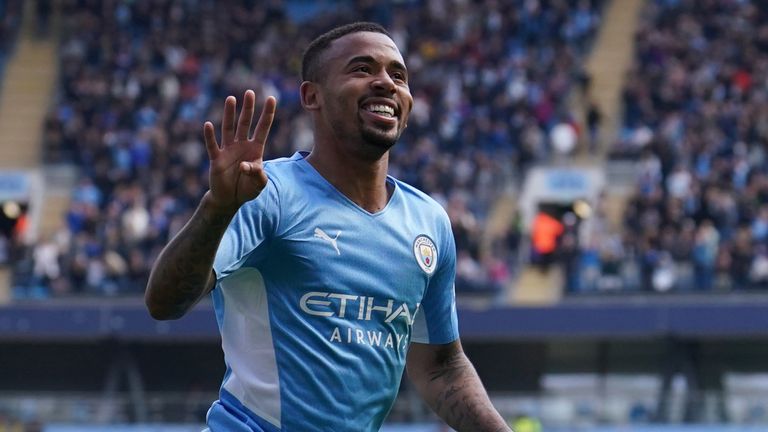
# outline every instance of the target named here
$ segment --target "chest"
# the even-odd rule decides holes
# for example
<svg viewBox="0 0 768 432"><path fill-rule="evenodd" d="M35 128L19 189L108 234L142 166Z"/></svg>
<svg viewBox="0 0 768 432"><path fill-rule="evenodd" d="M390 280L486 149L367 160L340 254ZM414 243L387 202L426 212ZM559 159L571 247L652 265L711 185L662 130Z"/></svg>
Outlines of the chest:
<svg viewBox="0 0 768 432"><path fill-rule="evenodd" d="M288 285L299 294L310 292L322 292L358 300L363 297L369 302L419 303L437 266L438 251L433 240L436 234L428 224L395 214L378 217L330 208L320 208L305 213L304 217L282 235L273 246L272 265L281 269Z"/></svg>

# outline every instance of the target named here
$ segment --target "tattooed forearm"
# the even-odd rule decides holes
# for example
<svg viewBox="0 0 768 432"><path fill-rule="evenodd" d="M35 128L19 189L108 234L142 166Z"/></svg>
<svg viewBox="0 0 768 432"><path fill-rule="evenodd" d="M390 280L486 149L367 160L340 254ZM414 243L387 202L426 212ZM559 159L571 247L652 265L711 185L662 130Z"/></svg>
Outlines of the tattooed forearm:
<svg viewBox="0 0 768 432"><path fill-rule="evenodd" d="M442 360L438 368L429 373L427 385L435 390L436 397L432 401L435 412L457 431L509 431L508 427L492 405L472 365L463 353L459 352Z"/></svg>
<svg viewBox="0 0 768 432"><path fill-rule="evenodd" d="M210 218L204 217L192 218L180 234L171 241L163 253L163 262L157 266L155 273L159 283L175 281L174 291L182 295L200 292L200 286L208 281L216 248L223 232L229 223L229 218Z"/></svg>
<svg viewBox="0 0 768 432"><path fill-rule="evenodd" d="M467 360L465 356L460 353L456 353L441 359L440 358L439 368L430 372L429 377L431 381L443 380L445 382L449 383L453 382L455 378L463 374L466 367L472 367Z"/></svg>
<svg viewBox="0 0 768 432"><path fill-rule="evenodd" d="M232 217L229 213L222 215L205 208L205 199L190 220L163 250L155 263L151 272L145 296L146 303L153 317L160 319L172 319L180 317L206 292L212 272L213 262L218 245Z"/></svg>

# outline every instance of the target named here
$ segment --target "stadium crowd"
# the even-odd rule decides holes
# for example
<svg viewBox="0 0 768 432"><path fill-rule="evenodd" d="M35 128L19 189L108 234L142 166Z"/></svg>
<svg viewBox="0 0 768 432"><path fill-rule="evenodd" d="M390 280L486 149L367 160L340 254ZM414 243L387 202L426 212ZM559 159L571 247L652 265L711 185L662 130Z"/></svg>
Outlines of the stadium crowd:
<svg viewBox="0 0 768 432"><path fill-rule="evenodd" d="M619 279L621 285L657 291L700 291L768 288L768 102L768 5L763 2L747 0L702 1L684 0L654 0L647 3L636 39L635 66L628 74L623 92L623 126L620 138L613 150L613 157L637 159L640 173L624 217L623 238L608 242L596 262L604 274Z"/></svg>
<svg viewBox="0 0 768 432"><path fill-rule="evenodd" d="M556 123L571 120L564 97L582 75L579 61L599 23L602 0L426 1L387 2L374 0L340 3L334 11L307 11L308 2L172 1L105 2L94 0L66 0L64 4L59 93L44 125L44 152L49 163L76 163L82 173L61 231L31 247L17 269L17 297L77 294L129 294L143 291L150 266L162 246L175 234L190 216L207 185L207 159L201 137L203 120L220 121L224 98L254 87L261 101L268 95L277 95L278 111L267 148L270 157L284 156L312 146L310 120L300 107L298 95L300 48L319 32L344 21L369 20L385 24L406 56L415 106L407 131L391 154L391 174L431 194L445 206L453 223L458 251L457 289L495 293L511 278L519 235L514 229L484 252L481 242L483 225L502 184L549 154L548 131Z"/></svg>

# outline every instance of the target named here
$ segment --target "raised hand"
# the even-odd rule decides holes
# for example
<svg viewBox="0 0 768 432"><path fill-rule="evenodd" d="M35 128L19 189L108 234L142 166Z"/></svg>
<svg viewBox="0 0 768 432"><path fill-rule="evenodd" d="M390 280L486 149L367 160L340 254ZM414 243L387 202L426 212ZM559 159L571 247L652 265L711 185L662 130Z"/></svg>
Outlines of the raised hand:
<svg viewBox="0 0 768 432"><path fill-rule="evenodd" d="M267 184L267 177L263 168L263 155L266 142L276 111L276 99L271 96L266 99L253 136L249 138L248 134L251 126L255 107L255 94L251 89L244 93L243 106L236 124L236 99L233 95L226 98L222 123L221 146L217 143L213 124L209 122L204 123L204 138L210 161L209 181L210 180L209 202L221 210L232 214L244 203L258 196Z"/></svg>

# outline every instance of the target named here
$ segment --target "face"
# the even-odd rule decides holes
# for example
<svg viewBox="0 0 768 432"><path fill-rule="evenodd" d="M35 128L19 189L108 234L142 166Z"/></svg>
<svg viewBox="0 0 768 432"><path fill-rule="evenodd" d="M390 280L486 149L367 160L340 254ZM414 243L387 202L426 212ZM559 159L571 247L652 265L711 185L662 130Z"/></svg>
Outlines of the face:
<svg viewBox="0 0 768 432"><path fill-rule="evenodd" d="M370 32L360 32L347 35L335 40L323 55L322 61L325 70L318 86L321 115L342 144L358 145L358 149L381 155L394 145L404 129L413 104L408 84L408 76L402 56L392 40L384 34Z"/></svg>

